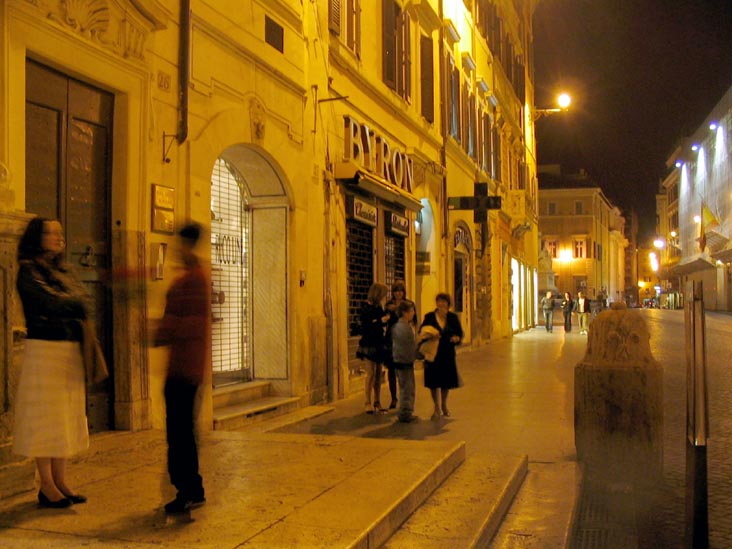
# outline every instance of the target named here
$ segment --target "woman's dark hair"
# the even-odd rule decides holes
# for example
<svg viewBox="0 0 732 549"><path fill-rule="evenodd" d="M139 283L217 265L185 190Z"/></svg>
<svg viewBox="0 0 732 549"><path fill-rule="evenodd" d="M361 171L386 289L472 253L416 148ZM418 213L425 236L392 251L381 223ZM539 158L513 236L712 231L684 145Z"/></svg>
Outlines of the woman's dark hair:
<svg viewBox="0 0 732 549"><path fill-rule="evenodd" d="M450 295L447 293L441 292L436 295L435 300L436 301L443 300L447 302L448 303L448 307L450 307L452 303Z"/></svg>
<svg viewBox="0 0 732 549"><path fill-rule="evenodd" d="M565 296L569 297L569 299L572 299L572 295L571 292L565 292Z"/></svg>
<svg viewBox="0 0 732 549"><path fill-rule="evenodd" d="M392 294L397 291L401 291L404 292L405 296L403 297L406 297L406 286L404 281L402 280L395 280L392 285L391 290Z"/></svg>
<svg viewBox="0 0 732 549"><path fill-rule="evenodd" d="M45 223L52 220L42 217L34 217L28 224L23 234L20 239L18 246L18 260L23 260L34 259L43 254L44 250L42 245L42 241Z"/></svg>

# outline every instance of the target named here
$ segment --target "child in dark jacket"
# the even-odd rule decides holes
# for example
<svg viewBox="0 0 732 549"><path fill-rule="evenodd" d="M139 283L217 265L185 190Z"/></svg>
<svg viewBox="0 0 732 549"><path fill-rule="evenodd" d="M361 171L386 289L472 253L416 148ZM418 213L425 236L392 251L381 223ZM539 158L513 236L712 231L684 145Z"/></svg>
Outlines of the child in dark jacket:
<svg viewBox="0 0 732 549"><path fill-rule="evenodd" d="M392 363L397 375L400 395L399 400L398 421L403 422L413 422L419 419L414 415L415 389L414 362L416 355L416 337L413 325L413 321L415 313L415 307L412 302L405 300L398 305L396 312L399 317L399 321L391 327L392 355Z"/></svg>

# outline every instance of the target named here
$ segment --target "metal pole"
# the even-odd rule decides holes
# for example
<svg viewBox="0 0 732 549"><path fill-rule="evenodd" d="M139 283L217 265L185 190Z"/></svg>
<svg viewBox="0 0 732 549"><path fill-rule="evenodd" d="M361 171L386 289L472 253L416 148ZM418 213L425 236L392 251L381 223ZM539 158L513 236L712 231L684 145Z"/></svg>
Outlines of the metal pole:
<svg viewBox="0 0 732 549"><path fill-rule="evenodd" d="M687 373L687 433L686 456L686 521L685 546L696 549L709 547L708 522L707 442L709 435L706 370L705 323L703 297L703 285L701 281L688 281L686 289L685 313Z"/></svg>

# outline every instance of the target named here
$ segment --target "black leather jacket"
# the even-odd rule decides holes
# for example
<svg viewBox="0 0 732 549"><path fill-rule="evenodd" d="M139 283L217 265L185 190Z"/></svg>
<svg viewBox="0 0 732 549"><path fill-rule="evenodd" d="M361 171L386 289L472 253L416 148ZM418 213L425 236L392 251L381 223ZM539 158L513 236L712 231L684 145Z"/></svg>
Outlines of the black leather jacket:
<svg viewBox="0 0 732 549"><path fill-rule="evenodd" d="M82 341L82 322L87 316L83 297L69 293L52 275L51 271L43 266L31 261L22 261L19 267L17 282L17 288L22 302L26 323L28 339Z"/></svg>

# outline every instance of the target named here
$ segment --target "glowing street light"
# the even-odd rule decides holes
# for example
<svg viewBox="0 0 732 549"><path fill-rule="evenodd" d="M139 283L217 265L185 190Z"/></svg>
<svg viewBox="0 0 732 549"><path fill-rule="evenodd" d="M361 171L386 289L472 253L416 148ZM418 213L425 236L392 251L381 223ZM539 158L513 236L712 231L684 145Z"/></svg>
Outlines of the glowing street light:
<svg viewBox="0 0 732 549"><path fill-rule="evenodd" d="M561 93L556 100L558 107L554 108L540 109L535 109L533 117L534 120L538 120L542 116L559 113L567 111L571 103L571 97L566 93Z"/></svg>

